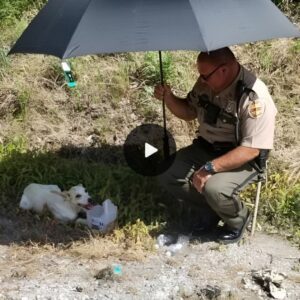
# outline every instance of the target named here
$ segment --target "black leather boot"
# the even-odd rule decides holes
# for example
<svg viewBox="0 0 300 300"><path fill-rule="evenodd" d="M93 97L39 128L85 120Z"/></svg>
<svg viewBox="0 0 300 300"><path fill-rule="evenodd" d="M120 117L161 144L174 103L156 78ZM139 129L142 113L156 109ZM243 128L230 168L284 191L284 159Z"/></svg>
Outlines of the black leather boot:
<svg viewBox="0 0 300 300"><path fill-rule="evenodd" d="M219 229L218 237L218 241L221 243L226 244L235 243L239 241L242 237L249 223L251 218L251 214L249 212L246 220L243 225L240 229L231 229L227 227L229 226L224 226Z"/></svg>

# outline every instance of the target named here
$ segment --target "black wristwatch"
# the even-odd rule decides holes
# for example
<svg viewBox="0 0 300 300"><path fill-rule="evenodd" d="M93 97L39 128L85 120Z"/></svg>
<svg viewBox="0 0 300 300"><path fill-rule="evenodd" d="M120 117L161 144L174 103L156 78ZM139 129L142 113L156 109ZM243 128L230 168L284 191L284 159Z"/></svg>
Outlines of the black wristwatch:
<svg viewBox="0 0 300 300"><path fill-rule="evenodd" d="M203 165L204 170L208 172L208 173L213 175L214 174L216 173L213 162L211 161L207 161L209 162L206 162L204 166Z"/></svg>

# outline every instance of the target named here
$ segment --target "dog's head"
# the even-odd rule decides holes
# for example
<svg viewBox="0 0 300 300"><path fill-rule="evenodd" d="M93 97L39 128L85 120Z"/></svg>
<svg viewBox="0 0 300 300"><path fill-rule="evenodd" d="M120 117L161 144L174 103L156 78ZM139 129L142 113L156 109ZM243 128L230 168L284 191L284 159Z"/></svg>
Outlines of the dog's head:
<svg viewBox="0 0 300 300"><path fill-rule="evenodd" d="M91 199L90 195L88 193L84 187L81 184L78 185L71 188L66 192L64 192L65 194L65 199L69 201L73 204L78 206L87 207L89 206Z"/></svg>

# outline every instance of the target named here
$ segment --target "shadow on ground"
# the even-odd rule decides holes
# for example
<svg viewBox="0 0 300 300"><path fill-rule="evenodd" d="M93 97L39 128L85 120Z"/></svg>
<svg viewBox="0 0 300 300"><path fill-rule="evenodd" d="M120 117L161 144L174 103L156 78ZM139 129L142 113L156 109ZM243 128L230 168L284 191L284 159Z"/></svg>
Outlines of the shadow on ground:
<svg viewBox="0 0 300 300"><path fill-rule="evenodd" d="M72 241L88 238L90 234L89 229L72 224L58 224L51 215L46 213L40 216L32 212L27 212L19 209L19 202L24 188L30 183L34 182L44 184L56 184L63 190L80 183L84 185L95 202L101 203L109 197L118 206L119 212L118 220L120 226L140 219L147 224L163 220L165 216L165 207L159 203L165 198L154 177L143 177L130 170L126 164L121 146L104 145L98 148L80 148L73 145L63 146L59 151L43 153L39 152L30 152L22 153L15 150L5 154L0 162L0 203L0 244L8 244L15 243L20 244L33 242L42 244L67 245Z"/></svg>

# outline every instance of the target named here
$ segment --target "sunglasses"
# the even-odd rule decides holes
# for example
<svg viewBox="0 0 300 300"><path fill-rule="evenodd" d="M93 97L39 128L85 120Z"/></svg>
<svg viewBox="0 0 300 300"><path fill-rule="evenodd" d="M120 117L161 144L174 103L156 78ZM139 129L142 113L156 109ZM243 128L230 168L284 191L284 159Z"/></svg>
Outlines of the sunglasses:
<svg viewBox="0 0 300 300"><path fill-rule="evenodd" d="M217 67L212 71L208 74L206 75L201 74L200 77L203 81L208 81L209 79L217 70L227 64L224 63L222 64Z"/></svg>

